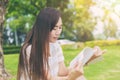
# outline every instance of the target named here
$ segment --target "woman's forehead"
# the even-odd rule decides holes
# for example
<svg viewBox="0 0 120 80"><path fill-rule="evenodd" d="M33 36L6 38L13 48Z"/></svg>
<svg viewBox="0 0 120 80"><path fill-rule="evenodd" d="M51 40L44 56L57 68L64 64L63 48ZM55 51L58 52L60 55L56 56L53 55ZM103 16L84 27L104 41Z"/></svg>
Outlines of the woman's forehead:
<svg viewBox="0 0 120 80"><path fill-rule="evenodd" d="M62 25L62 21L61 17L60 17L56 25L57 26L55 27L60 26Z"/></svg>

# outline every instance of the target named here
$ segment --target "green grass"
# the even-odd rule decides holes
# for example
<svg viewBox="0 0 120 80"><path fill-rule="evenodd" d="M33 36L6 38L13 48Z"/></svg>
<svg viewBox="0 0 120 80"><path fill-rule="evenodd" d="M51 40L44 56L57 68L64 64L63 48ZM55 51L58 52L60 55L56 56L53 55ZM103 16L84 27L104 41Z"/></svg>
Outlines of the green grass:
<svg viewBox="0 0 120 80"><path fill-rule="evenodd" d="M104 60L100 62L98 62L94 64L89 65L84 67L84 73L87 79L90 80L119 80L120 78L119 76L120 72L120 61L119 63L120 59L120 46L105 46L107 47L102 47L102 49L107 49L107 50L106 54L102 55L104 56ZM18 61L18 54L11 54L3 56L5 57L5 66L7 70L12 76L11 80L16 80L17 69ZM81 49L77 49L69 48L65 49L64 47L63 51L65 56L65 62L68 67L70 61L81 51Z"/></svg>
<svg viewBox="0 0 120 80"><path fill-rule="evenodd" d="M8 72L11 76L12 77L11 80L16 80L17 69L18 65L18 56L20 55L16 54L10 54L8 55L4 55L5 62L5 66Z"/></svg>
<svg viewBox="0 0 120 80"><path fill-rule="evenodd" d="M120 78L120 61L119 63L120 59L120 46L105 46L107 47L102 47L102 49L107 49L107 52L102 56L104 57L103 61L95 63L96 64L91 64L87 66L84 67L84 71L85 75L88 80L119 80ZM81 50L76 50L72 49L74 50L70 49L72 50L63 49L65 53L64 56L65 54L65 60L66 58L65 62L68 67L69 63Z"/></svg>

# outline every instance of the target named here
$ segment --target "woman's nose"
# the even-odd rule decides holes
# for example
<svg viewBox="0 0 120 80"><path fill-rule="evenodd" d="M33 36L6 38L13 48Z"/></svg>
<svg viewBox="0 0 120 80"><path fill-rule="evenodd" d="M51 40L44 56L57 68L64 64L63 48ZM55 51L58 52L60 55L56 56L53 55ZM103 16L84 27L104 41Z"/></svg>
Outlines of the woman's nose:
<svg viewBox="0 0 120 80"><path fill-rule="evenodd" d="M60 35L61 34L61 30L57 30L56 33L56 35Z"/></svg>

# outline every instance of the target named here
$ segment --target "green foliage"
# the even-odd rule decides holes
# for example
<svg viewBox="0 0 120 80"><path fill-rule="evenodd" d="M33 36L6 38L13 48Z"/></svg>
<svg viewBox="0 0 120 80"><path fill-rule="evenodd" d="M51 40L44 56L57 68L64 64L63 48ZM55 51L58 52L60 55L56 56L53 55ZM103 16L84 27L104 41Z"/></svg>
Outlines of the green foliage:
<svg viewBox="0 0 120 80"><path fill-rule="evenodd" d="M14 46L3 46L4 55L5 54L10 54L19 53L20 51L21 46L17 46L13 45Z"/></svg>
<svg viewBox="0 0 120 80"><path fill-rule="evenodd" d="M110 37L116 37L116 35L117 27L113 25L114 26L106 26L104 29L104 33L108 39L109 36Z"/></svg>
<svg viewBox="0 0 120 80"><path fill-rule="evenodd" d="M26 15L28 16L18 16L18 18L14 19L9 22L9 25L12 29L14 32L16 30L21 32L24 33L28 32L29 30L32 26L30 26L34 24L32 23L35 22L31 20L34 18L30 15Z"/></svg>
<svg viewBox="0 0 120 80"><path fill-rule="evenodd" d="M80 42L77 42L73 44L68 44L62 45L62 48L65 50L67 50L70 49L68 50L73 49L82 49L87 46L91 47L98 46L102 47L107 46L116 46L120 45L120 40L97 40L95 41Z"/></svg>
<svg viewBox="0 0 120 80"><path fill-rule="evenodd" d="M57 0L53 1L54 0L49 1L51 0L29 0L31 1L27 0L10 0L8 6L8 13L6 15L7 19L13 18L12 19L11 21L10 19L10 27L14 29L14 27L17 28L24 26L25 26L26 22L27 24L28 22L30 29L31 27L32 26L35 19L39 11L47 6L49 7L53 7L57 8L61 10L65 10L63 9L66 8L68 0L65 1L61 0L61 1ZM21 29L24 30L24 29L25 28ZM59 1L59 3L57 2Z"/></svg>
<svg viewBox="0 0 120 80"><path fill-rule="evenodd" d="M35 20L35 18L39 11L46 6L46 1L44 0L9 0L9 3L7 7L6 21L6 25L8 28L8 26L10 27L9 31L10 29L9 33L10 33L9 35L5 34L5 35L9 36L3 39L7 39L3 41L7 41L4 43L11 42L7 40L9 39L7 38L12 38L13 40L13 42L9 44L14 44L15 46L15 42L18 42L18 44L21 44L23 41L25 37L25 36L32 27L33 24Z"/></svg>
<svg viewBox="0 0 120 80"><path fill-rule="evenodd" d="M26 23L30 25L28 26L29 30L33 24L34 21L37 14L40 10L46 6L46 1L44 0L33 0L35 1L31 0L29 1L27 0L10 0L8 6L8 10L7 8L8 12L6 15L7 19L9 19L9 23L7 23L11 25L9 26L14 30L19 28L22 27L21 29L23 31L28 31L28 29L27 30L24 28L23 27L25 27Z"/></svg>
<svg viewBox="0 0 120 80"><path fill-rule="evenodd" d="M63 49L67 50L70 49L68 50L73 49L81 49L85 47L85 44L82 42L77 42L73 44L69 44L61 45Z"/></svg>
<svg viewBox="0 0 120 80"><path fill-rule="evenodd" d="M107 46L116 45L120 45L120 40L97 40L95 41L91 41L85 42L86 47L87 46L91 46L92 47L97 45L98 46Z"/></svg>
<svg viewBox="0 0 120 80"><path fill-rule="evenodd" d="M113 21L112 18L111 19L110 14L113 14L109 12L109 14L108 12L104 18L105 21L107 18L107 24L103 23L105 24L104 31L104 33L107 38L110 37L116 37L117 28L117 24L116 26L114 19ZM110 16L107 16L108 15Z"/></svg>
<svg viewBox="0 0 120 80"><path fill-rule="evenodd" d="M8 12L7 16L10 17L14 17L12 16L16 17L26 15L31 14L35 16L36 16L39 11L40 10L46 6L46 0L10 0L9 3L8 8Z"/></svg>
<svg viewBox="0 0 120 80"><path fill-rule="evenodd" d="M83 42L93 40L92 30L94 29L94 25L95 25L91 20L90 15L88 11L89 8L92 3L92 1L90 0L84 1L86 0L75 0L68 5L72 6L66 10L65 9L66 13L64 16L66 18L63 22L65 26L64 30L63 28L64 32L63 33L66 39L67 38L71 40L80 41L81 41Z"/></svg>
<svg viewBox="0 0 120 80"><path fill-rule="evenodd" d="M88 11L89 7L92 3L91 0L86 1L82 0L77 0L73 1L73 3L68 4L69 2L69 0L37 0L29 0L31 1L23 0L10 0L9 2L6 16L8 20L9 21L5 23L10 25L9 26L12 28L13 31L17 30L15 31L25 34L30 30L35 20L36 15L37 15L40 10L47 6L48 7L54 7L60 10L62 15L64 27L63 28L63 32L61 38L66 38L72 40L79 41L83 41L93 40L93 36L91 32L92 32L93 28L94 28L92 23L90 19L90 17ZM19 33L18 35L20 36ZM69 7L70 6L72 7Z"/></svg>
<svg viewBox="0 0 120 80"><path fill-rule="evenodd" d="M10 37L13 39L13 44L14 44L17 39L15 40L14 36L15 38L17 35L18 37L18 43L21 44L22 40L25 40L20 38L22 37L23 39L30 29L31 29L34 24L35 19L37 16L37 15L41 10L42 9L46 7L53 7L58 9L62 12L61 13L63 12L64 14L64 9L67 8L67 3L68 5L69 0L64 0L66 1L62 0L9 0L9 3L7 7L6 21L6 25L7 27L9 26L11 30L10 34L13 34L3 39L7 39L3 41L7 41L5 43L9 42L7 38ZM15 32L16 32L16 36L15 36ZM7 35L6 33L5 35Z"/></svg>
<svg viewBox="0 0 120 80"><path fill-rule="evenodd" d="M119 10L118 8L120 7L117 7L119 3L120 5L120 0L114 0L116 1L108 0L101 1L103 0L99 1L95 1L94 0L95 4L94 6L102 11L99 11L103 14L100 16L101 15L94 16L95 21L98 23L100 22L103 23L103 27L102 25L104 31L102 31L104 32L100 34L104 34L106 38L110 37L117 38L116 33L118 30L119 25L118 24L117 20L119 20L120 19ZM103 4L106 3L108 4Z"/></svg>

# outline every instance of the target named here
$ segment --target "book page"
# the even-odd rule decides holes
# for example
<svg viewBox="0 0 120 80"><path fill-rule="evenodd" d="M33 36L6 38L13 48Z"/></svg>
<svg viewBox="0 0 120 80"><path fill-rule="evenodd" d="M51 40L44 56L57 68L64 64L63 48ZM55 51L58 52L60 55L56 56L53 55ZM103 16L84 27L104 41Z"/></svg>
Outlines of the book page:
<svg viewBox="0 0 120 80"><path fill-rule="evenodd" d="M100 56L92 60L88 63L87 64L87 65L96 63L97 62L102 61L104 59L103 56Z"/></svg>
<svg viewBox="0 0 120 80"><path fill-rule="evenodd" d="M88 47L84 48L71 62L70 63L70 67L74 66L76 63L76 62L81 61L82 62L82 66L84 66L94 54L94 50L92 48Z"/></svg>

